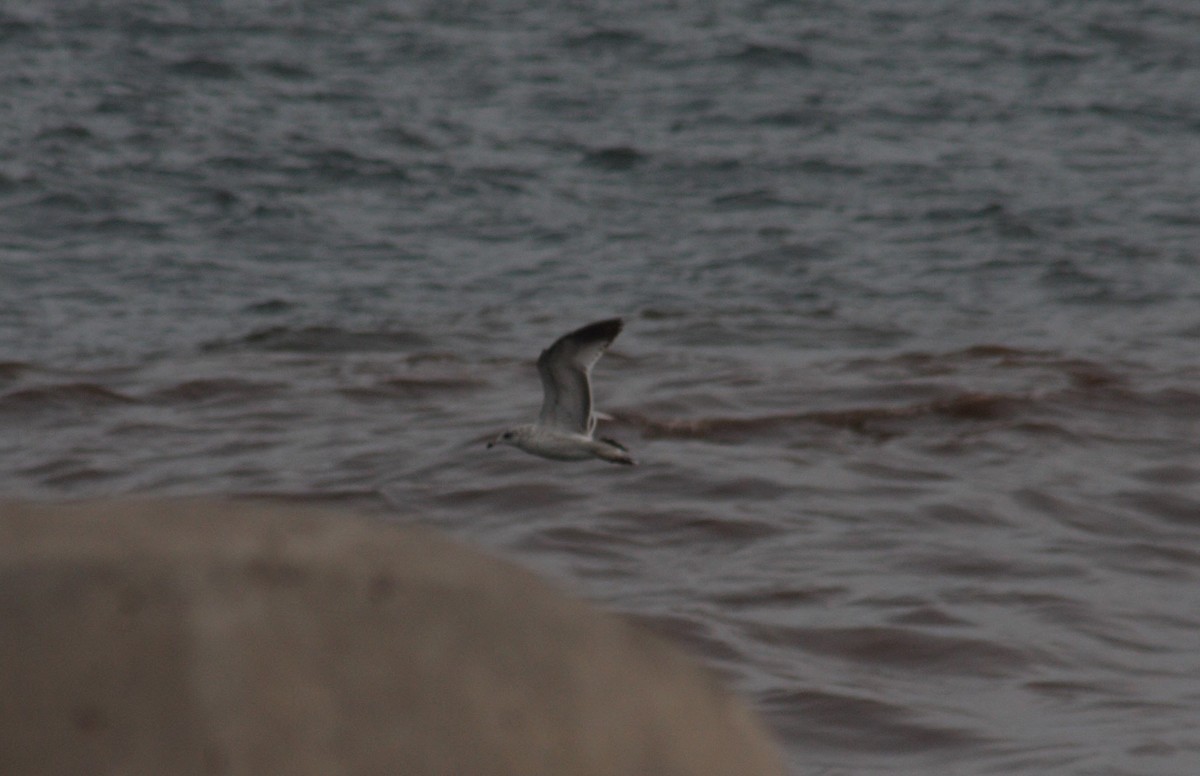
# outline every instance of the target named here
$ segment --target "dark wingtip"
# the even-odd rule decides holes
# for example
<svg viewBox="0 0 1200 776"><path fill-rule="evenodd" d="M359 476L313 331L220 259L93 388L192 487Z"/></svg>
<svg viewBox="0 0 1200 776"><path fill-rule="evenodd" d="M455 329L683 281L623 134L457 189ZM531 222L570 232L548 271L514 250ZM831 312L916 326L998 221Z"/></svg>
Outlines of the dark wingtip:
<svg viewBox="0 0 1200 776"><path fill-rule="evenodd" d="M580 328L568 335L573 338L580 338L588 340L603 339L611 342L623 330L623 318L612 318L591 323Z"/></svg>
<svg viewBox="0 0 1200 776"><path fill-rule="evenodd" d="M627 448L622 445L622 444L611 438L601 437L600 440L601 441L609 444L624 452L628 452Z"/></svg>

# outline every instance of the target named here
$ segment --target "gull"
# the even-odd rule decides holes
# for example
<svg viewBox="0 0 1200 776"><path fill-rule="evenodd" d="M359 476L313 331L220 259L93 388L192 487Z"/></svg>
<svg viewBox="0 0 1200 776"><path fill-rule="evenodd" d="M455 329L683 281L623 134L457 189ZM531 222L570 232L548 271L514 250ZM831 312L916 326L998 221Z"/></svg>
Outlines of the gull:
<svg viewBox="0 0 1200 776"><path fill-rule="evenodd" d="M540 354L537 364L544 392L543 402L537 422L511 428L487 443L488 449L497 444L507 444L532 454L551 459L569 461L596 458L618 464L633 465L634 461L626 449L615 440L604 438L593 438L597 417L592 408L590 370L623 328L622 319L614 318L589 324L562 336Z"/></svg>

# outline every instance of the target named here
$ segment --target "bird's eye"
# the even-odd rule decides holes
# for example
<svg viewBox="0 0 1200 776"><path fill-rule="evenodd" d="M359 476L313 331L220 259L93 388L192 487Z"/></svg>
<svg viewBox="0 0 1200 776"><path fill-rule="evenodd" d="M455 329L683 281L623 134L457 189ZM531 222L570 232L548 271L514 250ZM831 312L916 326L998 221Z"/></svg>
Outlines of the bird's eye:
<svg viewBox="0 0 1200 776"><path fill-rule="evenodd" d="M513 438L513 436L511 432L505 432L502 436L503 439L508 440Z"/></svg>

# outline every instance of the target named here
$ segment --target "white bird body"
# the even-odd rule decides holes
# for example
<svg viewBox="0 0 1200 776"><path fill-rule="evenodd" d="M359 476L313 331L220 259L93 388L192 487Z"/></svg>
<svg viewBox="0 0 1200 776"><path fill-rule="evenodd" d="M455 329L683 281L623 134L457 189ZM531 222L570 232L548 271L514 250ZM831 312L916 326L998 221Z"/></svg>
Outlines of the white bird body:
<svg viewBox="0 0 1200 776"><path fill-rule="evenodd" d="M597 458L615 463L630 465L635 463L625 448L613 440L593 437L597 415L593 412L590 376L592 367L619 333L623 325L621 319L610 319L585 326L561 337L541 353L537 363L544 391L543 404L536 423L512 428L489 442L488 447L498 444L509 444L529 453L550 459L569 461Z"/></svg>
<svg viewBox="0 0 1200 776"><path fill-rule="evenodd" d="M510 444L526 452L553 460L572 461L599 458L619 463L631 463L627 451L611 440L594 438L581 434L565 433L532 424L511 429L507 434L512 434L507 440L503 434L496 442Z"/></svg>

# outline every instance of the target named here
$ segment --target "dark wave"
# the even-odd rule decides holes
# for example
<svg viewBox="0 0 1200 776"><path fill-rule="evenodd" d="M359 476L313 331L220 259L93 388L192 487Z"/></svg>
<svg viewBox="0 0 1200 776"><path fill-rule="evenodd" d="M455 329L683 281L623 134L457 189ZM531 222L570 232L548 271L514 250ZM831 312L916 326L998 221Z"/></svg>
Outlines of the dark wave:
<svg viewBox="0 0 1200 776"><path fill-rule="evenodd" d="M245 312L260 315L273 315L288 312L294 308L295 304L287 300L276 298L269 298L248 305L243 308ZM236 198L236 194L228 193L228 196ZM218 197L222 195L217 194Z"/></svg>
<svg viewBox="0 0 1200 776"><path fill-rule="evenodd" d="M1117 502L1157 519L1180 526L1200 527L1200 499L1190 497L1180 493L1157 490L1140 490L1118 494Z"/></svg>
<svg viewBox="0 0 1200 776"><path fill-rule="evenodd" d="M646 155L629 146L617 146L598 149L587 152L584 157L584 163L590 166L605 170L614 171L628 170L643 163L647 159Z"/></svg>
<svg viewBox="0 0 1200 776"><path fill-rule="evenodd" d="M713 597L714 602L738 608L753 607L787 607L807 605L825 605L832 601L835 597L847 593L846 588L837 586L825 586L810 588L774 587L751 589L723 594Z"/></svg>
<svg viewBox="0 0 1200 776"><path fill-rule="evenodd" d="M135 404L138 400L98 384L82 382L84 383L66 383L25 388L11 391L0 396L0 411L24 411L67 408L84 409L117 405Z"/></svg>
<svg viewBox="0 0 1200 776"><path fill-rule="evenodd" d="M811 56L799 48L774 44L750 43L743 46L738 51L727 56L727 60L743 65L772 68L783 67L810 67L813 63Z"/></svg>
<svg viewBox="0 0 1200 776"><path fill-rule="evenodd" d="M90 485L101 481L117 479L121 476L121 472L96 466L85 456L68 454L60 457L56 457L23 467L18 471L23 477L36 482L43 487L69 490Z"/></svg>
<svg viewBox="0 0 1200 776"><path fill-rule="evenodd" d="M250 381L236 378L204 378L189 380L154 391L148 398L168 402L200 402L227 399L240 399L267 396L277 393L283 387L283 383Z"/></svg>
<svg viewBox="0 0 1200 776"><path fill-rule="evenodd" d="M567 48L579 50L590 53L626 53L631 50L640 49L652 46L657 48L658 44L651 44L642 33L629 29L601 28L584 33L570 35L564 40L564 44Z"/></svg>
<svg viewBox="0 0 1200 776"><path fill-rule="evenodd" d="M279 59L273 59L256 63L253 67L258 71L285 81L308 81L314 77L314 72L307 64L299 61Z"/></svg>
<svg viewBox="0 0 1200 776"><path fill-rule="evenodd" d="M68 123L44 128L37 132L35 139L39 141L63 141L71 143L88 141L94 139L94 134L85 127L75 123Z"/></svg>
<svg viewBox="0 0 1200 776"><path fill-rule="evenodd" d="M607 563L616 565L627 559L626 554L617 548L631 543L614 533L580 526L557 526L539 530L524 539L519 545L524 549L542 552L560 552L577 557L602 560Z"/></svg>
<svg viewBox="0 0 1200 776"><path fill-rule="evenodd" d="M916 719L918 715L904 707L861 696L815 690L778 690L761 695L760 705L769 720L788 740L800 742L809 748L842 751L847 749L872 751L884 753L902 753L952 749L975 745L988 740L979 734L960 728L935 726Z"/></svg>
<svg viewBox="0 0 1200 776"><path fill-rule="evenodd" d="M1158 485L1192 485L1200 483L1200 465L1190 466L1179 464L1171 464L1163 466L1154 466L1137 471L1132 474L1141 481Z"/></svg>
<svg viewBox="0 0 1200 776"><path fill-rule="evenodd" d="M996 677L1010 675L1030 667L1033 659L1023 651L980 639L932 634L911 628L887 627L811 628L790 626L753 624L745 626L748 635L757 640L772 644L794 646L807 652L879 667L889 667L921 672Z"/></svg>
<svg viewBox="0 0 1200 776"><path fill-rule="evenodd" d="M481 488L473 487L446 491L439 494L436 499L441 503L448 506L468 507L483 504L495 509L529 509L563 505L577 500L579 496L576 492L556 485L532 482L524 482L505 486Z"/></svg>
<svg viewBox="0 0 1200 776"><path fill-rule="evenodd" d="M390 505L383 491L372 488L313 491L273 491L267 490L238 492L234 494L234 498L290 504L321 506L334 506L351 507L368 512L381 512L390 511Z"/></svg>
<svg viewBox="0 0 1200 776"><path fill-rule="evenodd" d="M757 437L789 436L802 427L821 426L850 431L868 436L889 437L901 432L900 423L932 417L961 422L980 422L1012 419L1019 410L1035 401L1031 396L1016 394L994 394L970 391L953 396L910 405L855 408L851 409L775 414L752 417L720 417L681 419L657 419L631 411L620 411L619 420L633 426L650 438L702 439L723 442L741 441Z"/></svg>
<svg viewBox="0 0 1200 776"><path fill-rule="evenodd" d="M36 368L28 362L18 361L0 361L0 380L5 381L11 381L19 378Z"/></svg>
<svg viewBox="0 0 1200 776"><path fill-rule="evenodd" d="M357 179L368 178L381 182L395 183L409 181L409 175L403 167L387 159L365 157L342 148L326 148L305 153L300 156L306 164L305 172L312 173L326 180L350 182Z"/></svg>
<svg viewBox="0 0 1200 776"><path fill-rule="evenodd" d="M1200 392L1191 389L1177 388L1165 388L1143 396L1148 406L1165 414L1187 420L1194 420L1200 416ZM1129 392L1130 397L1135 400L1139 398L1138 394Z"/></svg>
<svg viewBox="0 0 1200 776"><path fill-rule="evenodd" d="M237 339L216 341L205 344L201 349L207 352L219 352L243 350L279 352L313 353L406 351L418 347L425 347L430 344L427 337L412 331L357 331L327 326L313 326L298 328L275 326L255 330Z"/></svg>
<svg viewBox="0 0 1200 776"><path fill-rule="evenodd" d="M369 386L359 386L341 389L340 393L350 398L367 401L428 396L437 396L448 392L467 391L482 387L484 382L463 378L398 378L384 380Z"/></svg>
<svg viewBox="0 0 1200 776"><path fill-rule="evenodd" d="M213 80L228 80L240 77L239 70L235 65L206 56L193 56L170 64L167 69L173 74L190 78Z"/></svg>
<svg viewBox="0 0 1200 776"><path fill-rule="evenodd" d="M627 618L652 631L672 641L690 652L712 660L721 660L735 662L743 659L741 653L730 644L712 633L712 627L702 620L680 615L660 615L626 615Z"/></svg>
<svg viewBox="0 0 1200 776"><path fill-rule="evenodd" d="M866 372L888 382L879 388L859 391L860 395L881 397L882 403L865 406L732 417L664 418L633 410L619 411L618 419L641 431L648 438L701 439L718 442L737 442L760 438L787 438L822 426L884 440L916 430L925 422L998 426L1030 434L1076 438L1069 417L1080 411L1187 420L1200 416L1200 392L1187 385L1136 389L1129 378L1110 367L1090 361L997 346L979 346L948 354L907 353L894 358L851 362L847 368L854 373ZM926 378L948 379L972 368L963 361L989 361L989 367L1038 370L1027 379L1024 370L1018 378L1035 381L1038 385L1027 390L1004 391L929 384ZM933 397L902 403L890 399L933 393Z"/></svg>
<svg viewBox="0 0 1200 776"><path fill-rule="evenodd" d="M951 369L979 362L987 362L994 367L1007 368L1033 366L1051 366L1067 372L1071 366L1104 369L1100 364L1083 359L1067 357L1054 350L1021 348L995 343L982 343L955 350L942 352L922 351L909 351L889 356L852 359L844 363L843 371L855 371L861 369L871 371L878 367L899 367L920 374L942 374Z"/></svg>
<svg viewBox="0 0 1200 776"><path fill-rule="evenodd" d="M672 544L693 544L698 541L713 540L724 542L751 541L780 534L784 529L770 523L745 517L729 518L685 510L670 511L617 510L608 513L609 518L621 519L625 524L618 530L626 536L645 536L657 546Z"/></svg>

